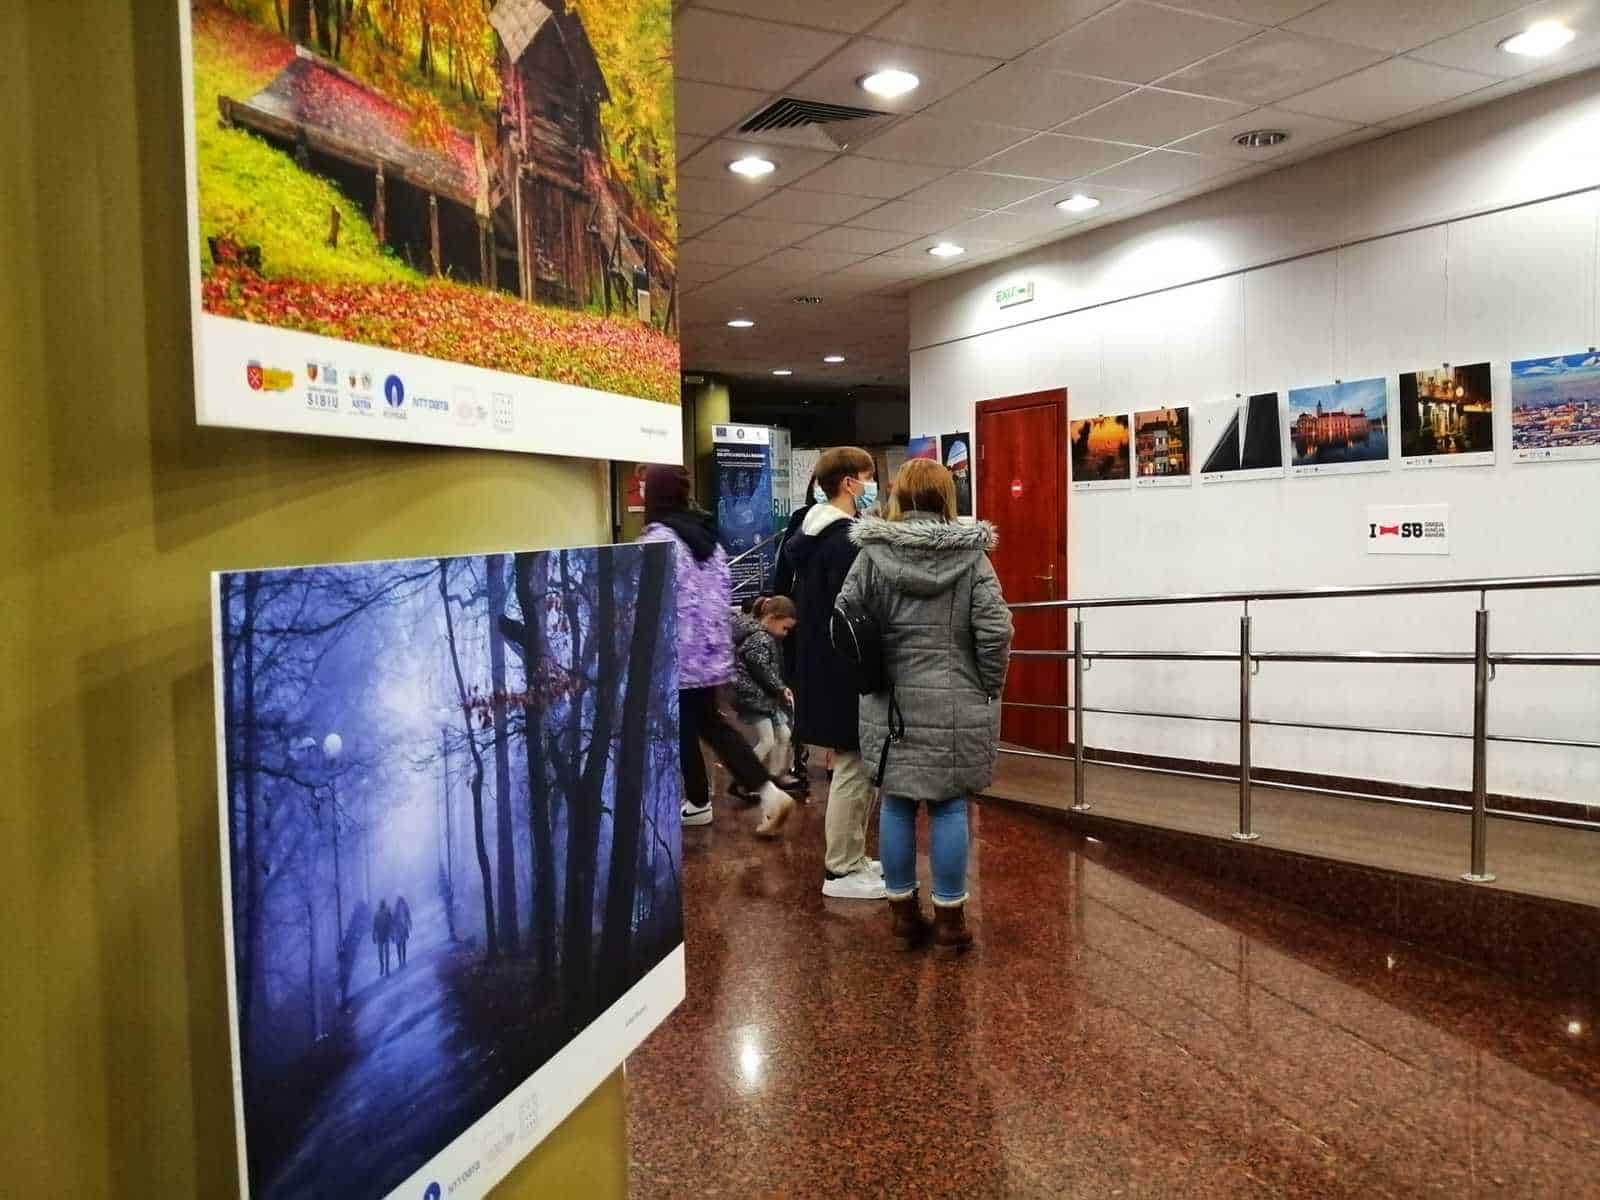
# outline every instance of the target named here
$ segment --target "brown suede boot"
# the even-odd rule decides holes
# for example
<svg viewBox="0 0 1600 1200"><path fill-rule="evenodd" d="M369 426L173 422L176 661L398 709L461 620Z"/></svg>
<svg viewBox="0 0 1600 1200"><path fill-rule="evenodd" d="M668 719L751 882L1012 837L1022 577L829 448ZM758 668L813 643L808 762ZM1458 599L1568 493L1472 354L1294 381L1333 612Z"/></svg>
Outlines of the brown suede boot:
<svg viewBox="0 0 1600 1200"><path fill-rule="evenodd" d="M917 893L913 892L910 896L898 899L892 898L888 901L892 919L891 935L897 950L904 952L920 947L927 939L931 926L921 909Z"/></svg>
<svg viewBox="0 0 1600 1200"><path fill-rule="evenodd" d="M966 928L964 917L965 905L945 906L936 904L934 908L933 944L935 956L939 958L952 958L969 949L973 941L973 934Z"/></svg>

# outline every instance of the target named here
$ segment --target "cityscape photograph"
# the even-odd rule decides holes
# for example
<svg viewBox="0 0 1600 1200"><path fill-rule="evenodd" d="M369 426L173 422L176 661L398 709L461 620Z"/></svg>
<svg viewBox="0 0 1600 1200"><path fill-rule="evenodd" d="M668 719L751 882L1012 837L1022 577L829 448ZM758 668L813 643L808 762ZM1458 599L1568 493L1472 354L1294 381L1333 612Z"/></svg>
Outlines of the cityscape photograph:
<svg viewBox="0 0 1600 1200"><path fill-rule="evenodd" d="M1490 364L1486 362L1464 366L1404 373L1400 375L1401 456L1405 459L1493 453L1493 415Z"/></svg>
<svg viewBox="0 0 1600 1200"><path fill-rule="evenodd" d="M1562 457L1600 457L1600 356L1588 353L1515 361L1511 365L1512 403L1512 445L1517 457L1524 459Z"/></svg>
<svg viewBox="0 0 1600 1200"><path fill-rule="evenodd" d="M1159 409L1134 413L1137 473L1140 478L1165 478L1188 477L1190 469L1189 408Z"/></svg>
<svg viewBox="0 0 1600 1200"><path fill-rule="evenodd" d="M1388 404L1385 378L1374 378L1288 391L1291 442L1293 446L1293 467L1304 468L1382 462L1388 459Z"/></svg>

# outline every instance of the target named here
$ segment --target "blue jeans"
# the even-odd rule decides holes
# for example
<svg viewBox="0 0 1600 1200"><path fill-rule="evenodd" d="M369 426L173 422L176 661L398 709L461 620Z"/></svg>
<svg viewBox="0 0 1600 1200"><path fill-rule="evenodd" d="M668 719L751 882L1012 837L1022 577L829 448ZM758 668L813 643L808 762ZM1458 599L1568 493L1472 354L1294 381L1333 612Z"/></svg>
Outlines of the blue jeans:
<svg viewBox="0 0 1600 1200"><path fill-rule="evenodd" d="M967 899L966 879L969 849L969 840L966 796L927 802L930 818L930 861L935 905L961 904ZM881 804L879 846L887 894L891 898L904 898L916 890L916 828L917 800L898 796L884 795Z"/></svg>

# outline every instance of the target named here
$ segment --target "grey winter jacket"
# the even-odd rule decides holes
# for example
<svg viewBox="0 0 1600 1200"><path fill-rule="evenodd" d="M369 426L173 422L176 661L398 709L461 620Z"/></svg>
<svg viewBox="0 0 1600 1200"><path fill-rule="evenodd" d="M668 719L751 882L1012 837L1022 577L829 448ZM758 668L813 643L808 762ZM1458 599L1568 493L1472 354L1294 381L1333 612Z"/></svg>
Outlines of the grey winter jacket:
<svg viewBox="0 0 1600 1200"><path fill-rule="evenodd" d="M899 523L864 516L853 525L851 537L862 550L840 592L874 617L883 629L886 665L904 723L904 739L890 745L883 793L917 799L942 800L982 789L991 782L998 743L1003 690L1012 639L1012 621L987 553L997 537L991 524L952 524L929 514L912 513ZM860 708L861 751L870 771L875 771L888 733L888 695L862 696Z"/></svg>
<svg viewBox="0 0 1600 1200"><path fill-rule="evenodd" d="M781 653L777 641L758 620L745 614L737 614L733 620L733 641L737 672L733 699L736 713L744 720L774 719L785 711L784 694L787 688L783 673Z"/></svg>

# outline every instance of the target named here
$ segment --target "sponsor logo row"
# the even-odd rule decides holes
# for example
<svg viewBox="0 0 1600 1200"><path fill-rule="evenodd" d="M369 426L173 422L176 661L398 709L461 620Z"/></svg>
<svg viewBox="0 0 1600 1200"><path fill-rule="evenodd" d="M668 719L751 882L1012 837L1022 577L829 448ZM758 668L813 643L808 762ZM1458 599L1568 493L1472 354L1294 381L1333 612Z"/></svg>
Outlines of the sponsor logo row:
<svg viewBox="0 0 1600 1200"><path fill-rule="evenodd" d="M309 410L332 414L348 413L356 417L407 420L411 411L439 416L454 415L457 424L469 428L490 427L500 433L515 433L515 404L512 395L495 392L486 404L471 387L457 387L451 400L428 394L411 394L400 374L390 373L380 380L369 370L341 370L335 362L317 361L305 363L304 403ZM295 372L253 360L246 364L246 383L251 391L259 393L291 393L297 388Z"/></svg>

